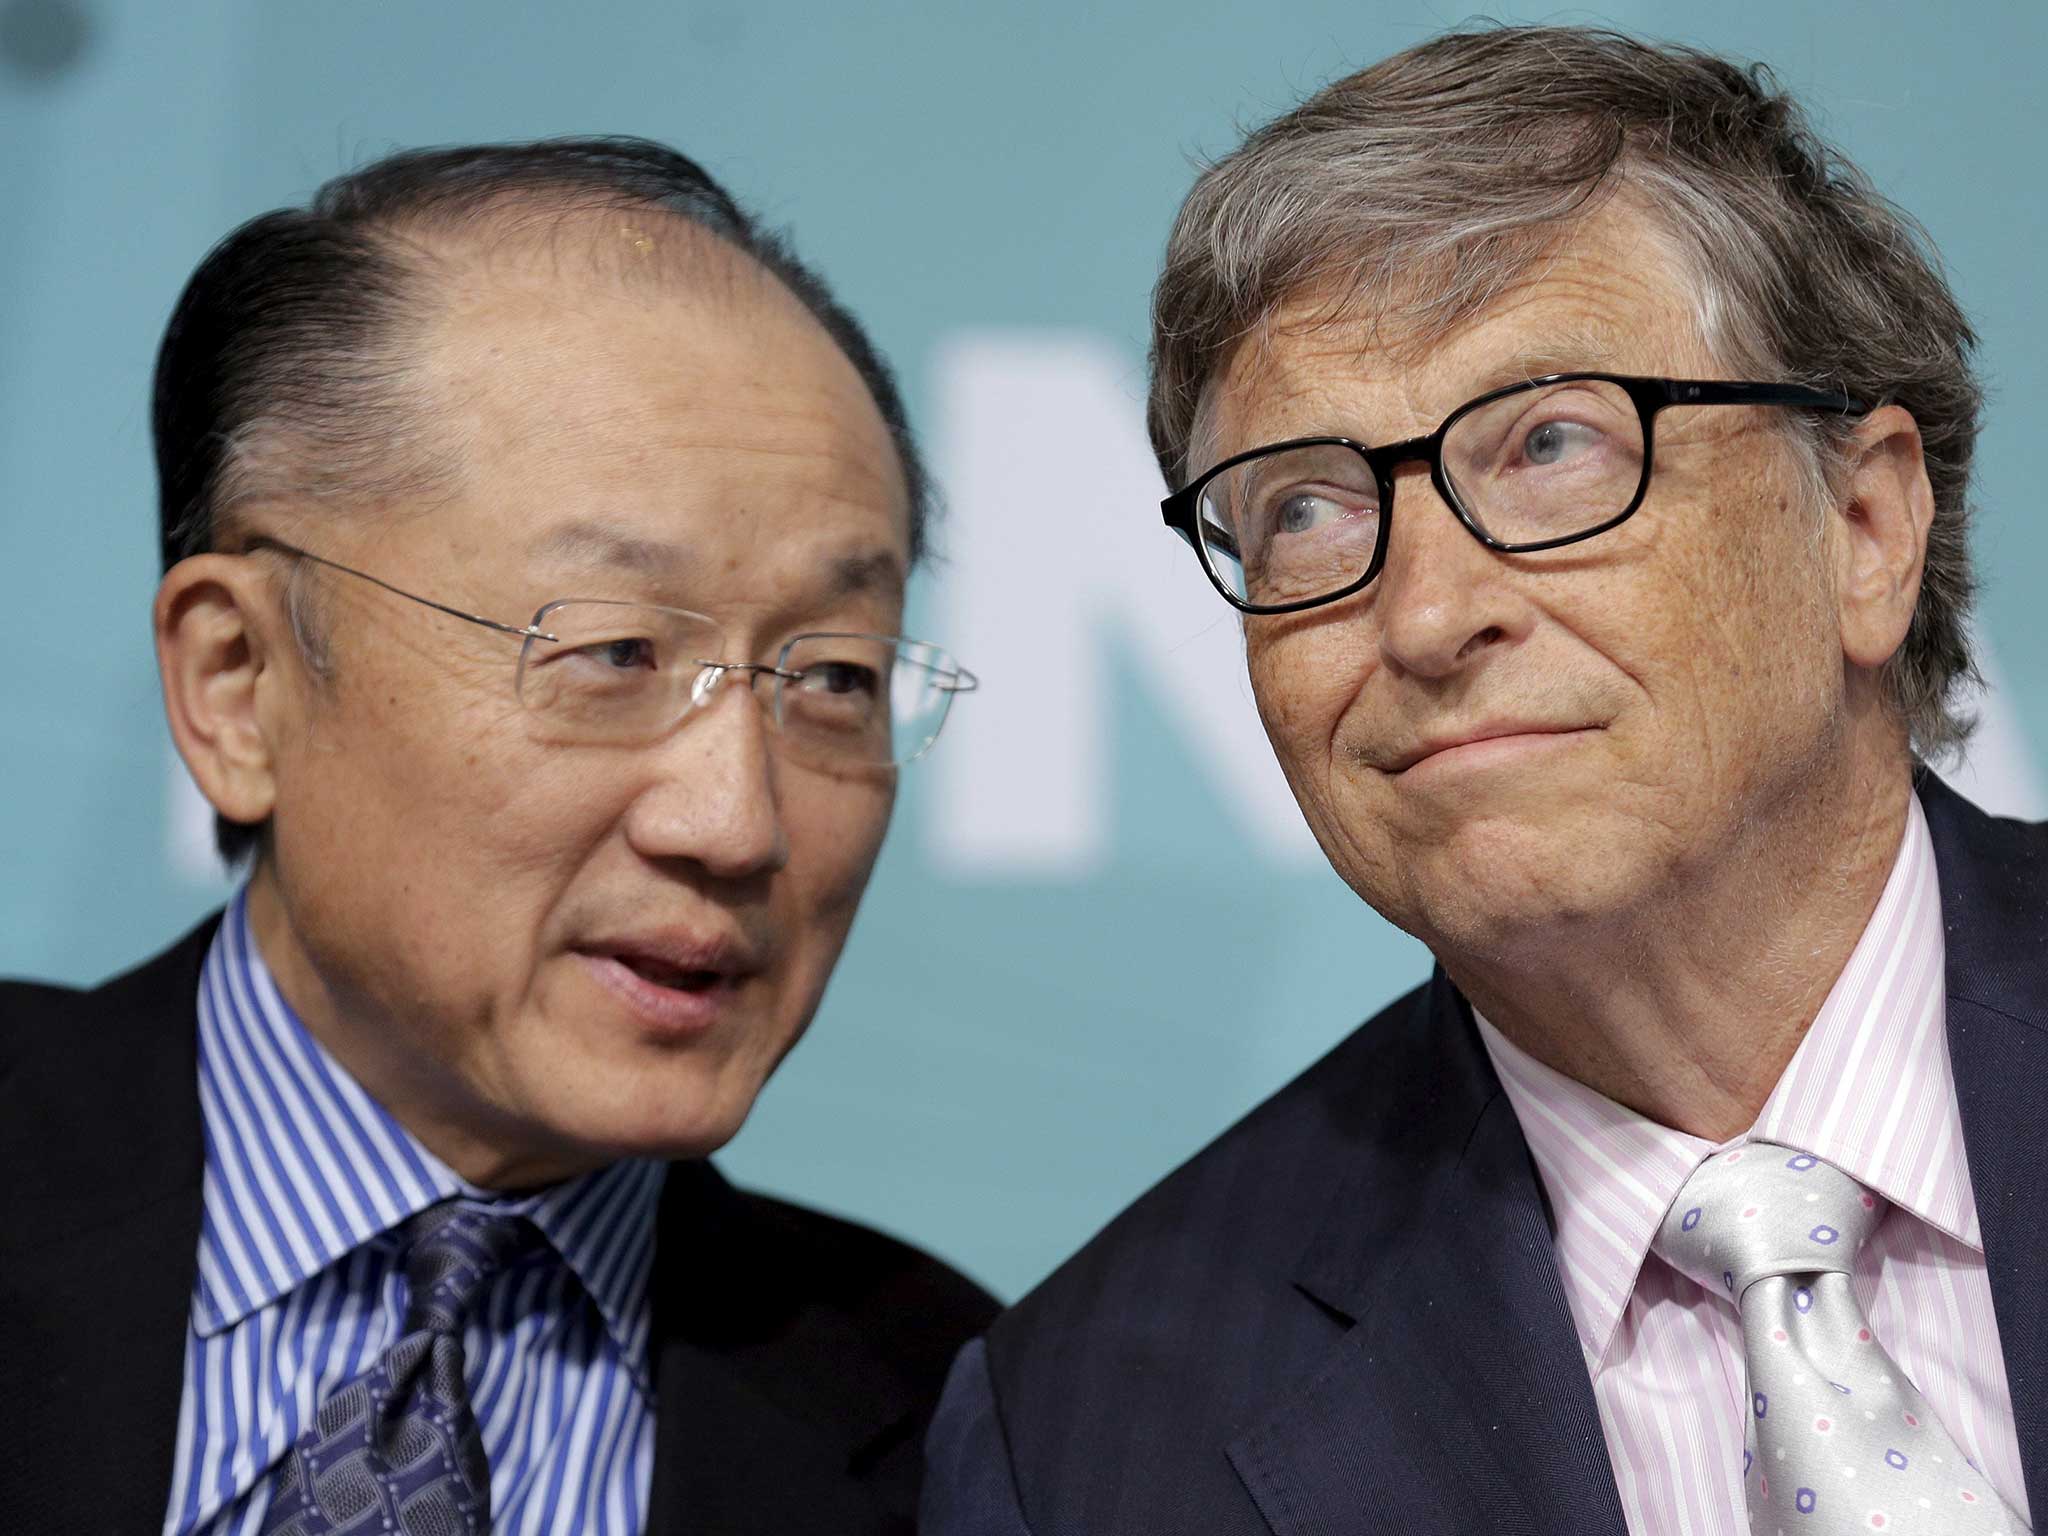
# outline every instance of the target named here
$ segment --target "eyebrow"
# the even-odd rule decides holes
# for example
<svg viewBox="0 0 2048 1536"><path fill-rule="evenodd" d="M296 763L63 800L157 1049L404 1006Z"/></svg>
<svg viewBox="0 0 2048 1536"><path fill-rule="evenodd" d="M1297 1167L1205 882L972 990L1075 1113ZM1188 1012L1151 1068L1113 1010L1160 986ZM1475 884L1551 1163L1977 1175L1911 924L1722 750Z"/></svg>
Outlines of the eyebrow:
<svg viewBox="0 0 2048 1536"><path fill-rule="evenodd" d="M1614 339L1601 331L1585 328L1561 332L1545 340L1521 348L1474 378L1464 398L1471 398L1519 383L1554 374L1588 372L1610 372L1617 353ZM1194 461L1194 449L1206 445L1210 464L1224 457L1216 452L1213 404L1206 394L1198 406L1189 432L1187 474L1191 477L1207 467Z"/></svg>
<svg viewBox="0 0 2048 1536"><path fill-rule="evenodd" d="M1484 375L1477 393L1558 373L1608 372L1616 354L1612 339L1588 330L1568 334L1521 349Z"/></svg>
<svg viewBox="0 0 2048 1536"><path fill-rule="evenodd" d="M908 581L902 562L894 552L882 548L869 551L836 557L831 563L830 587L834 596L847 596L879 591L886 594L900 593Z"/></svg>
<svg viewBox="0 0 2048 1536"><path fill-rule="evenodd" d="M529 553L543 560L569 560L582 565L617 569L644 576L675 577L688 570L693 561L688 546L672 541L644 538L599 521L577 520L539 537L530 544ZM908 579L901 557L887 548L877 547L836 556L828 560L823 588L833 598L879 592L890 595L901 593Z"/></svg>

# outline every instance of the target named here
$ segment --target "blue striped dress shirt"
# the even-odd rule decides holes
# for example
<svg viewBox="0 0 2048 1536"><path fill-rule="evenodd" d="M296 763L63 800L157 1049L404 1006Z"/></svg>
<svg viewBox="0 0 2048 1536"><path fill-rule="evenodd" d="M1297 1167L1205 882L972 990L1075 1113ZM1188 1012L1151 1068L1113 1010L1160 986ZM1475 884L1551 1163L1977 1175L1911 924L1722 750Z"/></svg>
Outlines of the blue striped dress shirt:
<svg viewBox="0 0 2048 1536"><path fill-rule="evenodd" d="M368 1368L397 1337L406 1291L393 1229L424 1208L455 1196L526 1214L548 1239L556 1262L528 1262L488 1285L464 1333L467 1375L490 1466L495 1532L637 1536L643 1527L653 1458L654 1408L648 1362L654 1225L665 1165L627 1159L562 1185L509 1201L465 1183L402 1128L312 1037L282 998L252 940L243 892L228 909L203 969L198 1008L199 1087L205 1136L202 1221L166 1536L254 1536L268 1505L268 1476L330 1393Z"/></svg>

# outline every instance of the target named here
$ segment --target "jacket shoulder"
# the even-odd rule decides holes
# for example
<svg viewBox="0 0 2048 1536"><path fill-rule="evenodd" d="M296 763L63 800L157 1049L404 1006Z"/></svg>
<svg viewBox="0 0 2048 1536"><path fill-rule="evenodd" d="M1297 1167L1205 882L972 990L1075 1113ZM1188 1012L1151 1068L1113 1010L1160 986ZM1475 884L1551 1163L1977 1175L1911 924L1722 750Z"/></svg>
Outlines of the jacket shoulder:
<svg viewBox="0 0 2048 1536"><path fill-rule="evenodd" d="M0 1190L0 1214L7 1218L0 1245L11 1231L36 1231L52 1210L98 1199L109 1214L196 1181L199 1146L195 1041L198 980L217 919L210 919L167 951L94 989L77 989L24 981L0 981L0 1163L14 1170L35 1169L35 1177L10 1179Z"/></svg>
<svg viewBox="0 0 2048 1536"><path fill-rule="evenodd" d="M662 1497L688 1512L689 1528L904 1532L910 1530L922 1475L920 1448L953 1355L994 1317L998 1304L979 1286L907 1243L853 1222L732 1186L706 1161L672 1164L657 1240L654 1289L656 1382L660 1401L657 1460L665 1466Z"/></svg>
<svg viewBox="0 0 2048 1536"><path fill-rule="evenodd" d="M943 1262L900 1240L851 1221L731 1185L711 1163L698 1161L672 1164L659 1220L654 1288L657 1335L723 1359L803 1418L845 1424L867 1418L887 1400L911 1411L935 1403L953 1354L986 1327L1000 1308L992 1296Z"/></svg>
<svg viewBox="0 0 2048 1536"><path fill-rule="evenodd" d="M2044 957L2048 959L2048 824L1988 815L1923 769L1915 781L1935 852L1945 933L1947 982L1951 1000L1966 999L2017 1017L2036 1018L2042 1009L2040 979Z"/></svg>
<svg viewBox="0 0 2048 1536"><path fill-rule="evenodd" d="M1398 999L1133 1203L993 1326L986 1347L988 1382L1022 1509L1043 1530L1264 1529L1223 1450L1314 1369L1349 1325L1296 1289L1304 1260L1328 1225L1421 1220L1403 1206L1397 1163L1428 1142L1408 1129L1441 1096L1434 1036L1444 1023L1426 986Z"/></svg>
<svg viewBox="0 0 2048 1536"><path fill-rule="evenodd" d="M199 973L220 917L216 912L163 952L91 988L78 988L24 978L0 978L0 1067L31 1054L54 1034L70 1047L91 1044L72 1033L72 1026L86 1026L91 1034L115 1033L156 1023L168 1008L195 1012Z"/></svg>
<svg viewBox="0 0 2048 1536"><path fill-rule="evenodd" d="M73 1024L89 1011L84 1004L94 993L85 989L19 978L0 979L0 1082L34 1058L48 1043L68 1035Z"/></svg>
<svg viewBox="0 0 2048 1536"><path fill-rule="evenodd" d="M1310 1231L1322 1209L1330 1151L1358 1130L1382 1134L1401 1114L1404 1093L1413 1091L1431 1026L1427 984L1396 999L1136 1200L1004 1316L998 1338L1066 1326L1136 1287L1158 1295L1193 1249L1204 1251L1205 1286L1221 1271L1261 1271L1291 1266L1301 1255L1257 1245L1258 1236Z"/></svg>
<svg viewBox="0 0 2048 1536"><path fill-rule="evenodd" d="M958 1347L987 1328L1000 1306L985 1289L941 1260L900 1239L859 1223L761 1193L735 1189L758 1256L767 1274L784 1277L809 1305L828 1308L860 1324L872 1342L897 1362L905 1374L936 1392Z"/></svg>
<svg viewBox="0 0 2048 1536"><path fill-rule="evenodd" d="M0 1079L34 1053L39 1044L80 1012L80 1003L88 994L81 989L34 981L12 978L0 980Z"/></svg>

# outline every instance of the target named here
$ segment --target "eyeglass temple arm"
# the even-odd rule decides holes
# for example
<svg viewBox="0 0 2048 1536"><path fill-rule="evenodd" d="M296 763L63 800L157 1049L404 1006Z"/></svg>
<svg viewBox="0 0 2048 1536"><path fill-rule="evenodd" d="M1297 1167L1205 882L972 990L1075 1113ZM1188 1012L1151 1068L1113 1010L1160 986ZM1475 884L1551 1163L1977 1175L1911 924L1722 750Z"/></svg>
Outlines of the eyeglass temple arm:
<svg viewBox="0 0 2048 1536"><path fill-rule="evenodd" d="M1679 405L1743 404L1791 406L1861 415L1869 412L1872 407L1847 394L1792 385L1730 381L1672 380L1664 382L1664 393L1667 403Z"/></svg>
<svg viewBox="0 0 2048 1536"><path fill-rule="evenodd" d="M254 535L244 542L244 552L258 548L269 548L358 577L402 598L454 617L512 636L558 642L558 636L539 629L536 624L516 626L462 610L407 591L371 574L301 549L282 540L266 535Z"/></svg>
<svg viewBox="0 0 2048 1536"><path fill-rule="evenodd" d="M371 576L369 579L390 591L441 612L514 637L559 643L559 636L539 629L537 625L516 626L471 613L428 599L404 592Z"/></svg>
<svg viewBox="0 0 2048 1536"><path fill-rule="evenodd" d="M1161 505L1163 521L1168 528L1179 536L1200 556L1202 547L1195 526L1199 513L1190 494L1192 485L1163 499ZM1232 560L1241 558L1234 538L1228 530L1212 523L1210 538L1211 545Z"/></svg>

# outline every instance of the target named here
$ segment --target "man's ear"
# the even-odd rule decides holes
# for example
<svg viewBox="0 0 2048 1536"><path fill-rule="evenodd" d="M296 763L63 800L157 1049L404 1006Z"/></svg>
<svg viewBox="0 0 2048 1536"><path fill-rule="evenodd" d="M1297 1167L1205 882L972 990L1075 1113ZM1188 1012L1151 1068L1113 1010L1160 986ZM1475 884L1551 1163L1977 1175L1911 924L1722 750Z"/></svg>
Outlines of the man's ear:
<svg viewBox="0 0 2048 1536"><path fill-rule="evenodd" d="M168 724L176 746L204 797L228 820L249 824L264 822L273 810L276 784L267 695L276 687L280 633L269 617L277 611L263 564L240 557L204 553L179 562L166 574L158 590L153 611L156 650Z"/></svg>
<svg viewBox="0 0 2048 1536"><path fill-rule="evenodd" d="M1844 448L1847 473L1840 483L1833 528L1839 626L1846 661L1872 672L1889 660L1906 638L1919 595L1933 503L1918 424L1905 408L1890 404L1868 414Z"/></svg>

